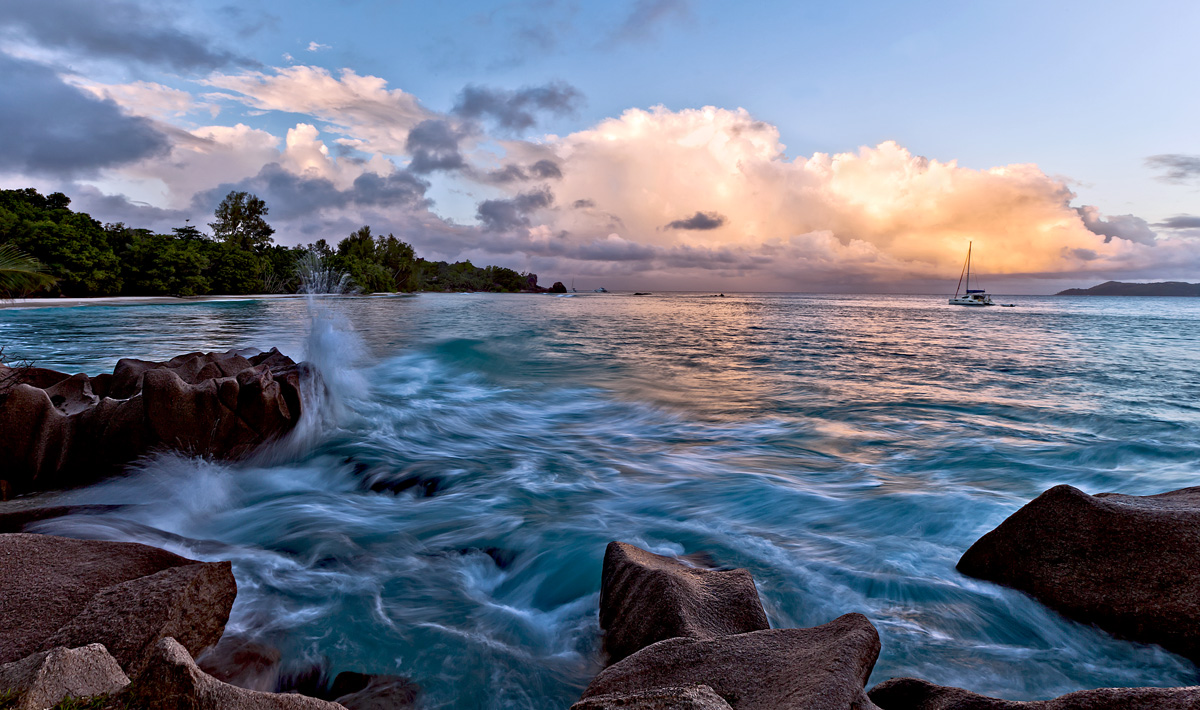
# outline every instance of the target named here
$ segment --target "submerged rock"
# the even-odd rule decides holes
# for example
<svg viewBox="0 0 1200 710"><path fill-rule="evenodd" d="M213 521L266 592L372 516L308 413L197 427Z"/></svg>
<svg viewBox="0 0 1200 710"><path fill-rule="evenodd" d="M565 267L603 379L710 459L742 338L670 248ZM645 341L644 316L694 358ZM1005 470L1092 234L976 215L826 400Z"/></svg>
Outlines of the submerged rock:
<svg viewBox="0 0 1200 710"><path fill-rule="evenodd" d="M730 710L730 706L711 687L703 684L689 687L669 687L631 693L601 695L579 701L571 706L571 710Z"/></svg>
<svg viewBox="0 0 1200 710"><path fill-rule="evenodd" d="M165 635L178 633L193 653L219 640L237 590L228 563L202 563L141 544L80 540L43 535L16 533L0 535L0 663L15 661L31 653L55 647L103 643L129 673L142 666L148 647Z"/></svg>
<svg viewBox="0 0 1200 710"><path fill-rule="evenodd" d="M72 649L60 647L36 653L17 661L0 666L0 690L14 694L3 707L13 710L41 710L55 705L68 697L80 698L112 694L127 686L130 681L117 662L100 643Z"/></svg>
<svg viewBox="0 0 1200 710"><path fill-rule="evenodd" d="M1132 496L1110 493L1091 495L1062 484L1044 492L971 546L956 567L966 575L1003 584L1029 593L1048 606L1076 620L1094 624L1121 637L1157 644L1194 660L1200 660L1200 486L1151 496Z"/></svg>
<svg viewBox="0 0 1200 710"><path fill-rule="evenodd" d="M344 672L338 674L328 692L333 701L350 710L397 710L414 706L420 693L420 687L404 677L385 675L373 675L354 672Z"/></svg>
<svg viewBox="0 0 1200 710"><path fill-rule="evenodd" d="M865 709L873 707L863 690L880 650L879 636L871 623L861 614L848 614L814 628L764 630L711 639L671 638L651 645L602 671L584 691L583 700L609 695L624 695L663 688L708 685L735 710L790 708L810 710L832 710Z"/></svg>
<svg viewBox="0 0 1200 710"><path fill-rule="evenodd" d="M711 570L692 567L672 558L651 553L626 543L613 542L608 545L603 563L599 618L604 635L604 648L612 662L618 661L656 642L671 638L711 639L732 634L769 629L769 624L750 573L746 569Z"/></svg>
<svg viewBox="0 0 1200 710"><path fill-rule="evenodd" d="M297 364L274 349L246 359L241 353L189 353L164 362L121 359L111 375L70 375L40 368L16 369L0 366L0 376L7 384L0 401L0 459L6 462L3 475L12 494L88 484L153 451L166 449L223 459L237 459L290 430L302 414L301 379L313 375L307 363Z"/></svg>
<svg viewBox="0 0 1200 710"><path fill-rule="evenodd" d="M114 698L118 706L189 710L343 710L341 705L303 695L267 693L241 688L222 682L203 672L196 664L185 648L169 636L157 642L153 648L145 669L122 691Z"/></svg>
<svg viewBox="0 0 1200 710"><path fill-rule="evenodd" d="M1200 687L1170 688L1106 688L1074 692L1051 700L1022 702L998 699L980 695L960 688L937 685L915 678L896 678L877 685L869 693L870 699L882 710L1194 710L1200 706Z"/></svg>
<svg viewBox="0 0 1200 710"><path fill-rule="evenodd" d="M251 690L270 692L276 690L280 681L280 664L281 654L279 649L242 636L224 635L217 644L195 658L197 664L202 670L220 681Z"/></svg>

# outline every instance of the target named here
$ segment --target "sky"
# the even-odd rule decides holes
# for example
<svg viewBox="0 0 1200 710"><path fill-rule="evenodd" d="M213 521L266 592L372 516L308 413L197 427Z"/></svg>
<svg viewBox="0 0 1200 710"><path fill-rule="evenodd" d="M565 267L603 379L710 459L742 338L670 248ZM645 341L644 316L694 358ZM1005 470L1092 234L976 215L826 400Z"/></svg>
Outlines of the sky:
<svg viewBox="0 0 1200 710"><path fill-rule="evenodd" d="M409 241L426 258L502 265L587 289L938 293L954 289L970 242L979 284L1002 293L1043 293L1110 280L1200 280L1200 41L1200 4L1193 2L726 2L691 0L473 2L275 1L0 0L0 187L62 191L94 218L162 231L188 223L205 228L218 201L233 189L263 197L279 243L335 242L362 226Z"/></svg>

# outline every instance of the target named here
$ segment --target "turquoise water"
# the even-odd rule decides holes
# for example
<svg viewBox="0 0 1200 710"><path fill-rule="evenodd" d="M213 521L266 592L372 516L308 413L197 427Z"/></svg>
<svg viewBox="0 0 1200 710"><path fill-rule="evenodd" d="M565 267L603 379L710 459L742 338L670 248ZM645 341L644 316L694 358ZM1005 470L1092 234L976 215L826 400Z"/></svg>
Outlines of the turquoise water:
<svg viewBox="0 0 1200 710"><path fill-rule="evenodd" d="M962 577L953 565L972 542L1045 488L1064 482L1091 492L1155 493L1196 484L1200 465L1200 299L1016 298L1017 309L950 308L943 297L750 295L551 296L426 294L416 297L354 298L0 311L0 339L9 358L28 357L41 366L94 373L110 370L119 357L163 358L188 351L270 346L318 362L333 392L304 431L254 462L226 465L176 457L159 458L130 476L68 494L79 501L130 504L115 513L42 522L38 531L154 544L201 559L232 559L240 590L230 627L270 640L293 659L326 657L332 669L404 674L421 684L429 708L566 708L600 668L597 611L601 561L606 542L622 539L661 553L705 552L718 563L751 569L773 627L812 626L857 610L877 626L884 646L871 683L906 674L1012 699L1035 699L1098 686L1195 684L1195 666L1156 647L1128 643L1058 616L1018 592Z"/></svg>

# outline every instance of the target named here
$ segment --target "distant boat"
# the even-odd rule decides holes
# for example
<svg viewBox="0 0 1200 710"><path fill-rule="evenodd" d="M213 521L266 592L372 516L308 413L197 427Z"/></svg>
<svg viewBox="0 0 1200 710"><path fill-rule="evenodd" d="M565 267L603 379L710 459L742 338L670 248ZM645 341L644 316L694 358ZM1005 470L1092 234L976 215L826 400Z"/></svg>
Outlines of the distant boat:
<svg viewBox="0 0 1200 710"><path fill-rule="evenodd" d="M996 305L984 289L970 289L970 270L971 254L973 242L969 242L968 254L963 272L966 278L966 286L965 293L960 297L960 290L963 285L963 274L960 274L960 280L954 297L948 300L950 305L971 306L991 306Z"/></svg>
<svg viewBox="0 0 1200 710"><path fill-rule="evenodd" d="M594 289L595 294L596 293L607 293L608 291L604 287L601 287Z"/></svg>

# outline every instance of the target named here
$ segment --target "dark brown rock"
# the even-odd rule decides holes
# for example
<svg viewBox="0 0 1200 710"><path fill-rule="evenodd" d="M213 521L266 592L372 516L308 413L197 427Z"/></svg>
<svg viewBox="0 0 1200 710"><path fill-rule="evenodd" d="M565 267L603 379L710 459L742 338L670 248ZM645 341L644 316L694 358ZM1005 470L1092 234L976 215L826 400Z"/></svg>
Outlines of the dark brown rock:
<svg viewBox="0 0 1200 710"><path fill-rule="evenodd" d="M291 430L302 413L301 380L314 374L305 363L298 365L274 349L248 359L238 352L183 354L164 363L127 359L119 361L112 375L90 377L36 369L18 370L0 367L0 374L8 383L0 400L0 460L6 462L4 477L14 494L87 484L121 469L124 465L154 450L169 449L222 459L241 458L265 443Z"/></svg>
<svg viewBox="0 0 1200 710"><path fill-rule="evenodd" d="M735 710L762 710L782 708L801 710L864 710L874 707L866 697L864 686L880 651L879 636L870 622L860 614L846 614L825 625L811 628L765 630L705 640L676 637L655 643L602 671L587 688L582 699L614 694L628 694L660 688L708 685Z"/></svg>
<svg viewBox="0 0 1200 710"><path fill-rule="evenodd" d="M631 693L600 695L582 700L571 706L571 710L730 710L730 706L706 684L686 687L669 687Z"/></svg>
<svg viewBox="0 0 1200 710"><path fill-rule="evenodd" d="M870 699L882 710L1197 710L1200 706L1200 687L1170 688L1106 688L1080 691L1049 700L1024 702L1003 700L980 695L955 687L940 686L915 678L896 678L877 685L869 693Z"/></svg>
<svg viewBox="0 0 1200 710"><path fill-rule="evenodd" d="M373 675L354 672L342 672L336 677L327 695L349 710L398 710L415 706L420 691L419 686L403 677L384 675Z"/></svg>
<svg viewBox="0 0 1200 710"><path fill-rule="evenodd" d="M70 649L61 647L33 654L17 661L0 666L0 688L4 692L15 693L16 697L2 707L12 710L42 710L58 703L69 696L77 698L111 694L120 690L131 682L118 664L101 644L91 644L85 647Z"/></svg>
<svg viewBox="0 0 1200 710"><path fill-rule="evenodd" d="M138 544L80 540L44 535L15 533L0 535L0 663L15 661L43 648L47 640L81 613L96 594L105 588L172 568L196 564L196 562L160 549Z"/></svg>
<svg viewBox="0 0 1200 710"><path fill-rule="evenodd" d="M223 632L236 594L236 587L229 562L191 564L173 568L106 587L93 596L84 609L46 641L44 646L75 646L95 642L103 643L131 677L136 676L144 667L152 647L163 638L174 637L191 655L216 644Z"/></svg>
<svg viewBox="0 0 1200 710"><path fill-rule="evenodd" d="M164 638L154 645L145 669L122 691L113 698L119 706L153 708L157 710L345 710L341 705L303 695L267 693L240 688L220 681L201 671L184 647L171 638Z"/></svg>
<svg viewBox="0 0 1200 710"><path fill-rule="evenodd" d="M956 567L965 574L1023 590L1066 616L1096 625L1121 637L1157 644L1195 660L1200 660L1200 488L1190 488L1144 497L1107 493L1092 496L1063 484L1046 491L981 538L963 556Z"/></svg>
<svg viewBox="0 0 1200 710"><path fill-rule="evenodd" d="M612 542L607 547L602 572L600 606L600 627L605 631L604 648L612 662L616 662L656 642L671 638L713 639L722 636L769 629L769 624L750 573L746 569L711 570L692 567L672 558L651 553L626 543Z"/></svg>
<svg viewBox="0 0 1200 710"><path fill-rule="evenodd" d="M223 682L247 689L268 692L276 690L280 679L280 650L246 637L226 634L215 645L196 658L197 665L205 672Z"/></svg>

